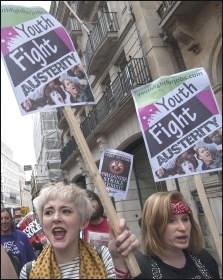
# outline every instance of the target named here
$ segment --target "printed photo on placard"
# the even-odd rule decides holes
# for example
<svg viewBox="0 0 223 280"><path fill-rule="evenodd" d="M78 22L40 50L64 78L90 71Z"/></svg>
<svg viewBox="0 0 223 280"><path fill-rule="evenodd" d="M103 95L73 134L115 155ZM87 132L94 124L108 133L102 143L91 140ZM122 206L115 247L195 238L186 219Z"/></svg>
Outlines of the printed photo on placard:
<svg viewBox="0 0 223 280"><path fill-rule="evenodd" d="M122 199L126 199L129 186L130 178L132 169L133 159L133 155L120 151L112 149L107 149L102 152L99 170L101 174L103 180L106 186L109 196Z"/></svg>

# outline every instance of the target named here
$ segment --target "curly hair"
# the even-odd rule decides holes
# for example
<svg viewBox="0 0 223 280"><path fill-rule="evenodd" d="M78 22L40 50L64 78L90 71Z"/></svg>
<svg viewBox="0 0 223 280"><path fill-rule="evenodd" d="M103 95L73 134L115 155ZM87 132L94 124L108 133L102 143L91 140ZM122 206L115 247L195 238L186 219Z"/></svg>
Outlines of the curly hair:
<svg viewBox="0 0 223 280"><path fill-rule="evenodd" d="M62 182L59 182L55 183L51 183L44 185L40 192L39 196L35 198L33 202L36 212L41 224L42 224L43 212L44 206L48 201L58 199L69 203L73 203L79 213L81 222L83 223L87 221L91 216L94 211L94 210L88 198L87 194L84 189L82 189L76 185L72 183L70 184L66 184Z"/></svg>
<svg viewBox="0 0 223 280"><path fill-rule="evenodd" d="M185 174L184 169L183 171L182 165L185 161L189 161L193 166L195 170L198 166L198 162L194 155L188 154L183 155L185 154L181 155L176 161L176 165L178 174Z"/></svg>
<svg viewBox="0 0 223 280"><path fill-rule="evenodd" d="M64 91L60 86L60 85L57 84L53 81L49 83L45 86L44 91L44 98L48 101L46 102L50 105L55 105L55 104L51 97L51 93L54 91L58 92L61 96L63 99L64 100L66 99L66 95Z"/></svg>

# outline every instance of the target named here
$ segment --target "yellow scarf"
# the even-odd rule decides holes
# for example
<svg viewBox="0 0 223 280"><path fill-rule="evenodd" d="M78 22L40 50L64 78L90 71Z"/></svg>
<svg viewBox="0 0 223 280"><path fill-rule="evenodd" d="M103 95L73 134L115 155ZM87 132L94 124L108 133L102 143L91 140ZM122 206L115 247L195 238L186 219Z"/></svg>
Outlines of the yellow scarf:
<svg viewBox="0 0 223 280"><path fill-rule="evenodd" d="M98 254L90 244L84 242L83 240L79 239L78 246L79 244L79 254L80 260L79 269L80 279L107 279L107 273L105 267ZM29 279L61 279L61 273L58 265L56 261L54 251L52 246L48 244L48 246L44 248L40 255L37 259L30 272Z"/></svg>

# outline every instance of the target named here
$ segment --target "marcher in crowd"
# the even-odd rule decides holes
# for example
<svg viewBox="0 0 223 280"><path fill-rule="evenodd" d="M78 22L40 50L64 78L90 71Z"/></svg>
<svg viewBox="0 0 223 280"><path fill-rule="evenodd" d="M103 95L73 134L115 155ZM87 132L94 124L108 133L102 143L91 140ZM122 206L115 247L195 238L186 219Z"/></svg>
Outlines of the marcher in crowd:
<svg viewBox="0 0 223 280"><path fill-rule="evenodd" d="M100 233L102 238L99 239L102 240L106 241L106 246L108 245L109 229L109 224L107 218L104 214L104 209L100 199L98 195L94 192L90 190L86 189L86 191L87 195L91 202L92 208L93 206L94 211L90 219L90 221L88 225L83 231L83 240L97 247L98 247L97 240L96 238L90 238L90 235L96 233Z"/></svg>
<svg viewBox="0 0 223 280"><path fill-rule="evenodd" d="M67 185L61 182L60 183L45 185L41 190L39 196L35 199L34 206L45 234L50 243L47 247L45 247L39 256L36 261L32 262L32 266L28 279L35 279L39 278L44 279L111 279L116 277L121 277L128 273L128 269L124 258L128 253L138 249L139 243L135 236L129 231L125 229L125 220L121 219L119 223L119 230L117 238L111 230L108 248L104 246L100 257L92 246L79 238L79 231L85 228L88 224L91 216L94 211L85 190L73 184ZM20 279L27 279L26 266L21 269Z"/></svg>
<svg viewBox="0 0 223 280"><path fill-rule="evenodd" d="M1 246L1 279L18 279L18 277L11 261L7 253L2 245Z"/></svg>
<svg viewBox="0 0 223 280"><path fill-rule="evenodd" d="M193 216L192 210L185 201L182 194L177 191L170 191L166 192L158 192L150 196L145 203L143 208L141 232L142 249L143 253L139 252L136 257L142 273L137 279L220 279L217 262L204 248L204 239L201 231Z"/></svg>
<svg viewBox="0 0 223 280"><path fill-rule="evenodd" d="M21 264L21 266L25 265L26 263L30 261L35 260L35 253L33 248L26 234L22 231L18 230L14 227L13 218L11 212L8 208L1 208L1 243L5 249L7 251L11 251L19 260Z"/></svg>

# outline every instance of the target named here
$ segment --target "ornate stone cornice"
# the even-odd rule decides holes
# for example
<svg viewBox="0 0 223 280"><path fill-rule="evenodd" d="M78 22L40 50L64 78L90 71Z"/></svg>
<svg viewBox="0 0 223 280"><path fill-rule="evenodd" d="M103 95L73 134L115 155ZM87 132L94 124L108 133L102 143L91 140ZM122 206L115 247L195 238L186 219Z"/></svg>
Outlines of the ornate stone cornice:
<svg viewBox="0 0 223 280"><path fill-rule="evenodd" d="M187 45L187 50L190 51L195 52L193 53L197 54L201 51L201 47L199 42L194 33L192 28L188 22L188 20L176 18L176 20L172 28L172 33L175 39L180 42L186 45Z"/></svg>

